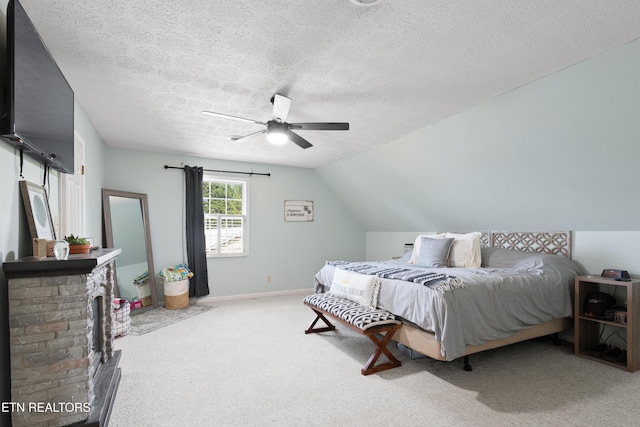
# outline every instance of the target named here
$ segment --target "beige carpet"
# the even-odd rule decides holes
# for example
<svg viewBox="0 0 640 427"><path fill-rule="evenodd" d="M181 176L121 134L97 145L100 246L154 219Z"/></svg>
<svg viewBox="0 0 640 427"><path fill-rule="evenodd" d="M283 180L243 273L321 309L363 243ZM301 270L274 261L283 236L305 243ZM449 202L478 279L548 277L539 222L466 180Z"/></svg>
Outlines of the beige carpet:
<svg viewBox="0 0 640 427"><path fill-rule="evenodd" d="M140 336L126 336L116 341L116 348L122 350L122 378L111 417L111 426L393 426L636 426L640 419L640 372L630 373L576 357L570 344L555 346L549 341L533 341L486 352L471 358L473 372L463 371L461 360L448 363L424 359L412 360L394 348L394 352L403 363L401 367L365 377L359 371L373 350L370 340L338 325L338 331L307 335L303 332L314 318L313 313L301 303L303 294L210 303L217 308ZM206 298L197 302L206 305Z"/></svg>

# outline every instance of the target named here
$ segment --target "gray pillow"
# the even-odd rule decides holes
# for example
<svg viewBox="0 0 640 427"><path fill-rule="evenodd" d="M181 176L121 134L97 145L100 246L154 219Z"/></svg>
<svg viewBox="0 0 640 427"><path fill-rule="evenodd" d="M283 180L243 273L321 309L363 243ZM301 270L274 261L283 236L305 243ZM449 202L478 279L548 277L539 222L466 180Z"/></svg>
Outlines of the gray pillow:
<svg viewBox="0 0 640 427"><path fill-rule="evenodd" d="M417 255L415 265L420 267L435 268L442 268L446 267L446 262L455 238L430 238L422 235L421 239L419 252Z"/></svg>
<svg viewBox="0 0 640 427"><path fill-rule="evenodd" d="M539 253L514 250L505 248L481 248L482 263L482 267L489 268L531 268L537 266L539 266L541 258L544 254Z"/></svg>

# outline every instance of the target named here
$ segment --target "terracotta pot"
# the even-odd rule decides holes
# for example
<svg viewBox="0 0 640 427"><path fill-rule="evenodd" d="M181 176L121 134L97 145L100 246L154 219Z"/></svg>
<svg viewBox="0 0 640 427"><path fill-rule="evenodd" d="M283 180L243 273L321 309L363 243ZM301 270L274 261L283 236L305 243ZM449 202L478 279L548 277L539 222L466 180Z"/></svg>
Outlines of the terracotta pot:
<svg viewBox="0 0 640 427"><path fill-rule="evenodd" d="M87 253L90 251L91 245L89 244L85 244L83 245L70 245L69 248L69 254L78 254Z"/></svg>

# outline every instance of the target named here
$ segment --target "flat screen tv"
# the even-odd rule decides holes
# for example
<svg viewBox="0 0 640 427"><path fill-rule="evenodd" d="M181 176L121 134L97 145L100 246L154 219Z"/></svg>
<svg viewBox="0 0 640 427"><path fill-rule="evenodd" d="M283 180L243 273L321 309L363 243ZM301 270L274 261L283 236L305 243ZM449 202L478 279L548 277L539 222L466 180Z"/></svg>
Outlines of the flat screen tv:
<svg viewBox="0 0 640 427"><path fill-rule="evenodd" d="M4 139L32 157L60 172L67 173L74 173L74 95L72 90L21 4L18 0L11 0L8 5L7 12L5 50L2 56L2 80L3 90L2 109L0 119L0 133Z"/></svg>

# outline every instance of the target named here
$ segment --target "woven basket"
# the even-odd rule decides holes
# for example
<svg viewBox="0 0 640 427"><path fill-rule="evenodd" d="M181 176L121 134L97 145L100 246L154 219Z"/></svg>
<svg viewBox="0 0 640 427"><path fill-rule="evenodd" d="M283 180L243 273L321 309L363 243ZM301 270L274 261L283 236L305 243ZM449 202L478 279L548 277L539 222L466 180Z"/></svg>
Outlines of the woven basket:
<svg viewBox="0 0 640 427"><path fill-rule="evenodd" d="M120 299L120 308L114 310L114 318L113 333L114 337L123 336L128 334L130 330L130 306L129 302L123 299Z"/></svg>
<svg viewBox="0 0 640 427"><path fill-rule="evenodd" d="M141 301L143 308L152 304L152 297L149 295L141 298L140 299L140 303Z"/></svg>
<svg viewBox="0 0 640 427"><path fill-rule="evenodd" d="M169 282L163 282L164 286L165 302L165 308L170 309L181 309L187 307L189 303L189 279Z"/></svg>

